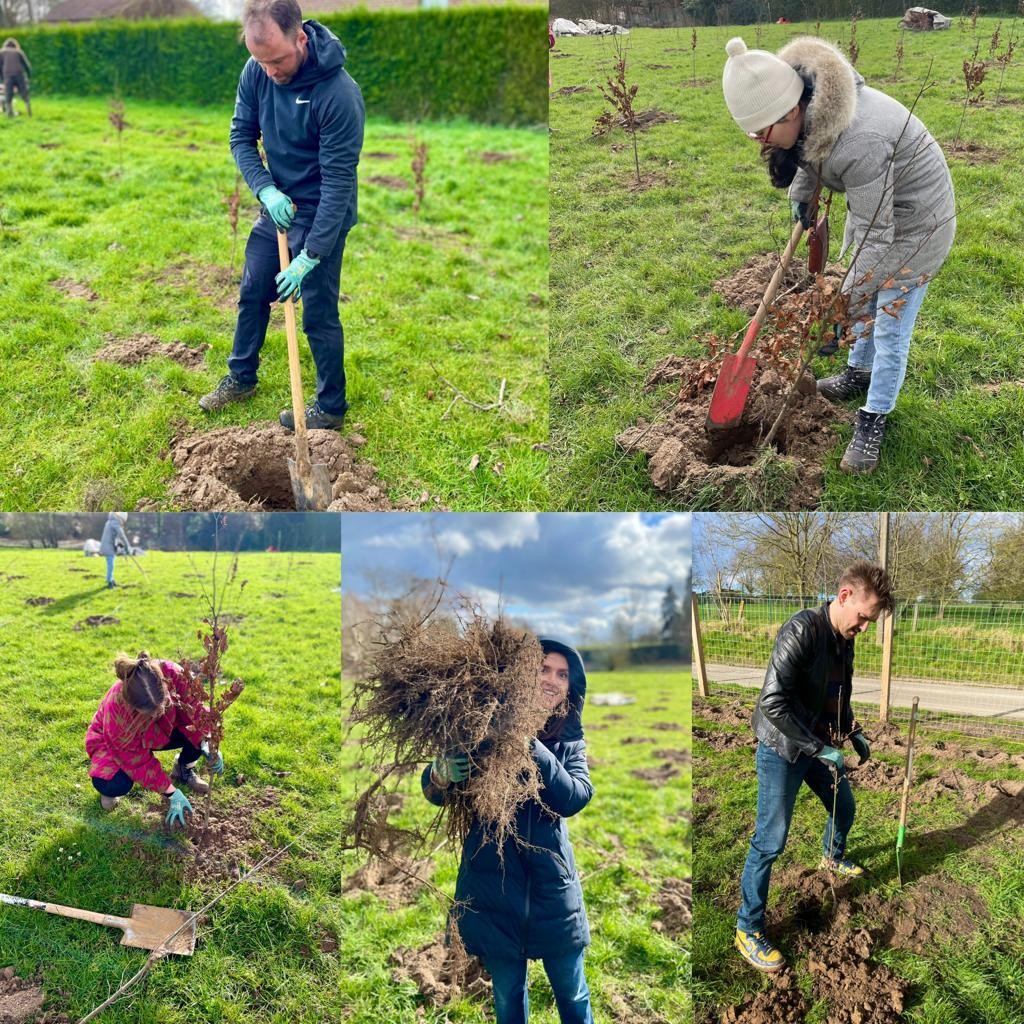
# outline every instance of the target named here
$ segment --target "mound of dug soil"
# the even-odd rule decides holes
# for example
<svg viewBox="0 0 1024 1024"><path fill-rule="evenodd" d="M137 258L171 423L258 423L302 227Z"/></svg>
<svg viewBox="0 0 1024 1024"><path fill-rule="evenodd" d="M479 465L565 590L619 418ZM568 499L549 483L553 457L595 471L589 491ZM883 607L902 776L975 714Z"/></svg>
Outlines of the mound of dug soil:
<svg viewBox="0 0 1024 1024"><path fill-rule="evenodd" d="M47 596L37 596L39 597L26 598L25 604L31 606L45 606L54 603L55 599Z"/></svg>
<svg viewBox="0 0 1024 1024"><path fill-rule="evenodd" d="M680 770L668 761L657 768L651 769L635 769L630 772L632 776L651 783L660 788L667 782L680 774Z"/></svg>
<svg viewBox="0 0 1024 1024"><path fill-rule="evenodd" d="M705 426L715 379L705 382L694 399L678 399L663 417L649 424L641 421L619 434L615 442L626 452L643 451L648 457L648 474L656 490L680 496L689 503L703 491L712 502L738 510L770 507L795 511L816 506L821 495L824 457L836 444L832 423L852 420L852 413L817 396L813 381L805 374L774 440L774 450L762 451L759 442L769 431L792 384L778 369L767 367L756 371L740 425L725 431L709 431ZM704 369L702 360L671 356L657 365L648 381L664 382L690 379Z"/></svg>
<svg viewBox="0 0 1024 1024"><path fill-rule="evenodd" d="M401 946L393 952L390 959L396 966L392 976L396 983L412 980L427 1003L435 1007L442 1007L464 992L472 996L489 996L491 989L491 980L477 958L471 958L461 985L448 949L444 945L443 936L439 935L430 943L417 949Z"/></svg>
<svg viewBox="0 0 1024 1024"><path fill-rule="evenodd" d="M747 998L744 1002L723 1012L720 1019L723 1024L803 1024L809 1006L799 987L795 974L790 969L786 968L770 976L772 987Z"/></svg>
<svg viewBox="0 0 1024 1024"><path fill-rule="evenodd" d="M742 267L714 282L712 289L729 306L741 309L749 315L755 313L769 283L779 265L780 257L778 253L768 252L750 257ZM787 269L779 288L780 293L792 289L798 292L805 290L813 284L814 278L806 272L806 263L794 258ZM840 284L845 273L840 264L827 264L824 274L825 280L834 280L836 284Z"/></svg>
<svg viewBox="0 0 1024 1024"><path fill-rule="evenodd" d="M654 929L675 936L689 933L692 922L692 886L691 879L666 879L654 901L662 911L660 918L651 923Z"/></svg>
<svg viewBox="0 0 1024 1024"><path fill-rule="evenodd" d="M242 428L232 427L179 438L172 443L170 453L176 472L168 488L173 502L183 509L201 511L294 510L294 498L287 459L294 458L294 436L277 424L257 423ZM373 464L358 458L355 452L363 440L356 435L344 436L336 431L316 430L309 433L311 462L327 465L333 498L328 511L373 511L408 510L416 507L412 503L392 504Z"/></svg>
<svg viewBox="0 0 1024 1024"><path fill-rule="evenodd" d="M49 1012L43 1014L44 990L37 980L18 978L13 967L6 967L0 973L0 1024L66 1024L72 1019L65 1015Z"/></svg>
<svg viewBox="0 0 1024 1024"><path fill-rule="evenodd" d="M107 335L107 343L93 355L94 360L106 361L124 365L136 365L152 358L168 358L192 370L202 367L205 353L210 347L208 343L193 347L180 342L165 343L155 336L143 333L124 338Z"/></svg>
<svg viewBox="0 0 1024 1024"><path fill-rule="evenodd" d="M106 615L94 615L76 623L73 627L73 631L82 631L85 626L94 627L94 628L106 625L115 625L121 623L118 617Z"/></svg>
<svg viewBox="0 0 1024 1024"><path fill-rule="evenodd" d="M370 893L384 901L392 911L412 904L431 876L434 866L430 859L416 860L400 855L396 855L389 859L372 858L369 863L352 874L345 882L344 891L351 894Z"/></svg>

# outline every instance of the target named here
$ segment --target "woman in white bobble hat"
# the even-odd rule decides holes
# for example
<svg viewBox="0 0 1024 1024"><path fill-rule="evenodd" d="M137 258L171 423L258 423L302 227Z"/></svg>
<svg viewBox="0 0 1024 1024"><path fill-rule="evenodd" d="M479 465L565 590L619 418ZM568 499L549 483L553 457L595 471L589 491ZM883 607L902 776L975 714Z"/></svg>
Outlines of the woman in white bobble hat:
<svg viewBox="0 0 1024 1024"><path fill-rule="evenodd" d="M912 330L929 284L951 250L956 226L953 184L941 149L921 121L899 102L869 86L837 48L813 36L794 39L777 54L749 49L739 37L729 40L722 84L726 103L737 125L760 143L773 185L788 189L794 217L810 228L809 207L820 175L821 187L845 193L848 214L842 249L854 253L843 287L850 297L849 314L862 319L852 328L856 337L843 373L818 381L818 392L832 401L867 397L858 413L854 437L844 455L840 468L858 474L876 469L887 417L892 412L905 376Z"/></svg>

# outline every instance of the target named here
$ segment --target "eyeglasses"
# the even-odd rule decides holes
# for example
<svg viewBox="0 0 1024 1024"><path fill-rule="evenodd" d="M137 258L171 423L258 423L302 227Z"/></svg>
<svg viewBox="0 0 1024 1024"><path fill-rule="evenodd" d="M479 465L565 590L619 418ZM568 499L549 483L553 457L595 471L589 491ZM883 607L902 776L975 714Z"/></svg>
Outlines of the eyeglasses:
<svg viewBox="0 0 1024 1024"><path fill-rule="evenodd" d="M759 141L764 144L769 142L773 129L776 125L786 123L789 119L788 111L782 118L770 125L765 129L755 132L746 132L746 134L751 140Z"/></svg>

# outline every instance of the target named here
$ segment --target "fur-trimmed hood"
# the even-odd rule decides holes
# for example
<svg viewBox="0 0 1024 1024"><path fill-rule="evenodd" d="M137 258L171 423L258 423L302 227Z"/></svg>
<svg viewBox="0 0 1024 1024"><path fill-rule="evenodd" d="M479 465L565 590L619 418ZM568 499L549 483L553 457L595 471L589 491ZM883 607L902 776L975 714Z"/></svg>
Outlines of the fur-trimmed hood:
<svg viewBox="0 0 1024 1024"><path fill-rule="evenodd" d="M821 39L805 36L796 38L779 51L777 56L813 82L814 92L805 114L805 124L802 156L808 163L817 164L826 159L842 133L851 126L856 115L859 91L865 81L837 48Z"/></svg>

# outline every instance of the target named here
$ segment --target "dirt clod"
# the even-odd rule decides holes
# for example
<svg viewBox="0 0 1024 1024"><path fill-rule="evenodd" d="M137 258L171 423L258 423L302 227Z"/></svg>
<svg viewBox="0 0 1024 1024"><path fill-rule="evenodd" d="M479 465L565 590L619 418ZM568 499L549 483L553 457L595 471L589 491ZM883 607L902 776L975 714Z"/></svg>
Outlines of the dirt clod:
<svg viewBox="0 0 1024 1024"><path fill-rule="evenodd" d="M94 360L111 362L126 366L135 365L154 358L167 358L191 369L199 369L203 364L205 352L210 348L209 343L193 347L180 342L164 342L153 335L143 333L124 338L120 338L110 334L106 335L107 343L93 355Z"/></svg>
<svg viewBox="0 0 1024 1024"><path fill-rule="evenodd" d="M394 982L413 981L428 1004L437 1007L445 1006L454 998L463 994L480 997L489 995L491 988L490 978L477 958L471 958L460 985L459 971L455 968L453 959L444 944L443 937L439 935L431 942L417 949L401 946L391 954L391 962L396 965L393 975Z"/></svg>
<svg viewBox="0 0 1024 1024"><path fill-rule="evenodd" d="M31 606L45 606L54 603L55 599L47 596L39 596L37 597L27 598L24 604Z"/></svg>
<svg viewBox="0 0 1024 1024"><path fill-rule="evenodd" d="M655 898L655 902L661 910L661 916L653 922L652 927L656 930L665 932L676 937L690 932L692 921L692 879L679 879L669 878L663 882L661 890Z"/></svg>
<svg viewBox="0 0 1024 1024"><path fill-rule="evenodd" d="M750 316L755 313L769 283L779 265L780 257L774 252L753 255L741 268L715 281L711 289L729 306L741 309ZM807 290L815 281L807 272L804 264L794 258L787 269L779 288L779 294L791 289L797 292ZM825 270L825 279L832 279L837 283L842 281L844 269L839 264L829 264Z"/></svg>
<svg viewBox="0 0 1024 1024"><path fill-rule="evenodd" d="M589 86L575 85L560 87L555 94L559 96L569 96L593 91Z"/></svg>
<svg viewBox="0 0 1024 1024"><path fill-rule="evenodd" d="M71 298L83 299L90 302L98 300L99 295L86 285L69 278L61 278L51 282L52 287Z"/></svg>
<svg viewBox="0 0 1024 1024"><path fill-rule="evenodd" d="M635 769L631 771L631 775L642 780L650 782L659 787L663 785L671 779L680 775L680 770L671 763L665 763L658 767L651 769Z"/></svg>
<svg viewBox="0 0 1024 1024"><path fill-rule="evenodd" d="M73 631L81 631L85 626L96 627L107 625L115 625L120 623L120 619L114 616L104 615L94 615L76 623L73 627Z"/></svg>
<svg viewBox="0 0 1024 1024"><path fill-rule="evenodd" d="M348 893L370 893L381 899L393 910L413 904L433 872L433 862L429 859L416 860L400 855L395 855L387 859L374 858L366 865L358 870L345 881L344 890Z"/></svg>
<svg viewBox="0 0 1024 1024"><path fill-rule="evenodd" d="M724 1011L720 1019L723 1024L803 1024L809 1007L799 987L795 974L789 968L785 968L770 976L772 987L749 997L741 1003Z"/></svg>
<svg viewBox="0 0 1024 1024"><path fill-rule="evenodd" d="M12 968L6 968L0 981L0 1023L5 1024L20 1024L31 1020L41 1012L44 999L43 989L37 982L19 978L15 975Z"/></svg>

